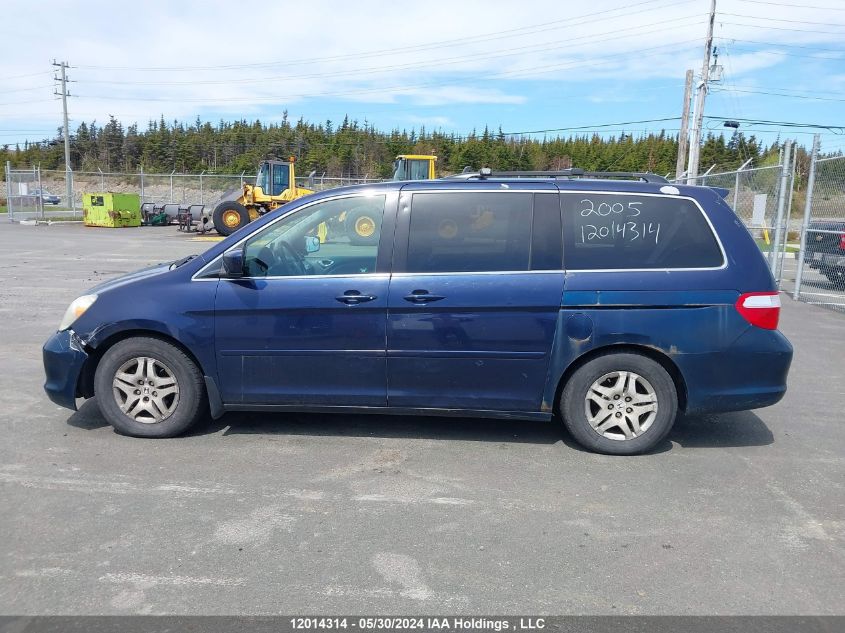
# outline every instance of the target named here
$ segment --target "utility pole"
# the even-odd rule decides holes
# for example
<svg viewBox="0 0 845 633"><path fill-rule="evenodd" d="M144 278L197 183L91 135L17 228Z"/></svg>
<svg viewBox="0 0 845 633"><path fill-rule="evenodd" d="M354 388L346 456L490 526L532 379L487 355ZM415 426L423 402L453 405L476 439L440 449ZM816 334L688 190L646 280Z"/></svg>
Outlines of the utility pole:
<svg viewBox="0 0 845 633"><path fill-rule="evenodd" d="M66 71L69 66L66 61L58 62L54 60L52 65L59 68L61 73L60 77L54 77L54 81L60 81L61 85L61 92L55 92L56 96L60 94L62 98L63 114L63 130L66 170L66 204L72 208L74 208L70 159L69 125L68 118L67 97L70 96L67 86L68 81Z"/></svg>
<svg viewBox="0 0 845 633"><path fill-rule="evenodd" d="M704 52L704 57L701 74L700 82L697 87L696 98L693 117L693 126L690 140L687 176L687 184L695 184L698 173L705 99L708 87L710 71L710 61L711 57L716 6L716 0L711 0L707 34Z"/></svg>
<svg viewBox="0 0 845 633"><path fill-rule="evenodd" d="M682 178L685 170L685 165L688 141L688 132L692 87L694 76L694 71L688 68L686 75L681 124L679 134L679 139L675 178L678 181Z"/></svg>

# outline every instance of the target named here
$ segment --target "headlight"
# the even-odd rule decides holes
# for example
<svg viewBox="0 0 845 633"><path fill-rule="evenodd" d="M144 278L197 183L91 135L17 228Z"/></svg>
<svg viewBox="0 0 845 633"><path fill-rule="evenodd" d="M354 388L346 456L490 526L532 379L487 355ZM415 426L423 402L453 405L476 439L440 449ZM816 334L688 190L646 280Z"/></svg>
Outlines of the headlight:
<svg viewBox="0 0 845 633"><path fill-rule="evenodd" d="M79 297L72 302L66 311L59 326L59 332L67 329L92 306L98 297L95 293L90 295L84 295Z"/></svg>

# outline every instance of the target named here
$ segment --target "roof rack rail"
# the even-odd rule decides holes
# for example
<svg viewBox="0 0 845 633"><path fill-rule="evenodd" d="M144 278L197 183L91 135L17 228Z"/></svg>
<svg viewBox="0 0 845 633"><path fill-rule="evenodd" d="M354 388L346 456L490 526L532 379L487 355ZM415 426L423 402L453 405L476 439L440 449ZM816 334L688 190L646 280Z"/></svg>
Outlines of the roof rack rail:
<svg viewBox="0 0 845 633"><path fill-rule="evenodd" d="M453 179L466 180L477 179L482 180L490 178L519 178L523 177L532 178L606 178L610 179L627 178L634 178L646 182L664 184L669 182L666 178L657 174L645 172L602 171L588 171L578 168L572 168L563 170L551 171L494 171L490 168L483 168L478 171L468 172L447 176L446 179Z"/></svg>

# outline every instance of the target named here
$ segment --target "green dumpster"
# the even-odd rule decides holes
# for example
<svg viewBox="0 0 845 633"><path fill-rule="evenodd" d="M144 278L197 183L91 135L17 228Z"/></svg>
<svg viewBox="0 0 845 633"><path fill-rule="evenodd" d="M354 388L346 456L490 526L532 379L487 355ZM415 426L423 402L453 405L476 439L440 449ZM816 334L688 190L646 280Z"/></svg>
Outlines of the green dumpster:
<svg viewBox="0 0 845 633"><path fill-rule="evenodd" d="M137 227L141 225L140 198L138 194L130 194L104 192L100 193L83 193L83 219L86 226L117 228L122 227Z"/></svg>

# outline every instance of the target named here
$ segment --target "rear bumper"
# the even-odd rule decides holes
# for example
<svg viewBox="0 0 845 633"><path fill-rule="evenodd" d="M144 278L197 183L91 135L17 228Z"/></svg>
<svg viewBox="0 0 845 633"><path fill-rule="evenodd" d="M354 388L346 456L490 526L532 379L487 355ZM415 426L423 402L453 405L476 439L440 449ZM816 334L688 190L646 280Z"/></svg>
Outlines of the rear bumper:
<svg viewBox="0 0 845 633"><path fill-rule="evenodd" d="M675 358L686 382L688 390L686 412L694 414L749 410L773 405L782 399L787 390L787 377L793 354L792 346L783 334L778 331L750 327L726 350L705 354L680 355Z"/></svg>
<svg viewBox="0 0 845 633"><path fill-rule="evenodd" d="M59 405L73 410L77 410L76 401L78 379L88 355L83 351L81 343L71 329L53 334L45 344L42 351L46 377L44 388L50 400Z"/></svg>

